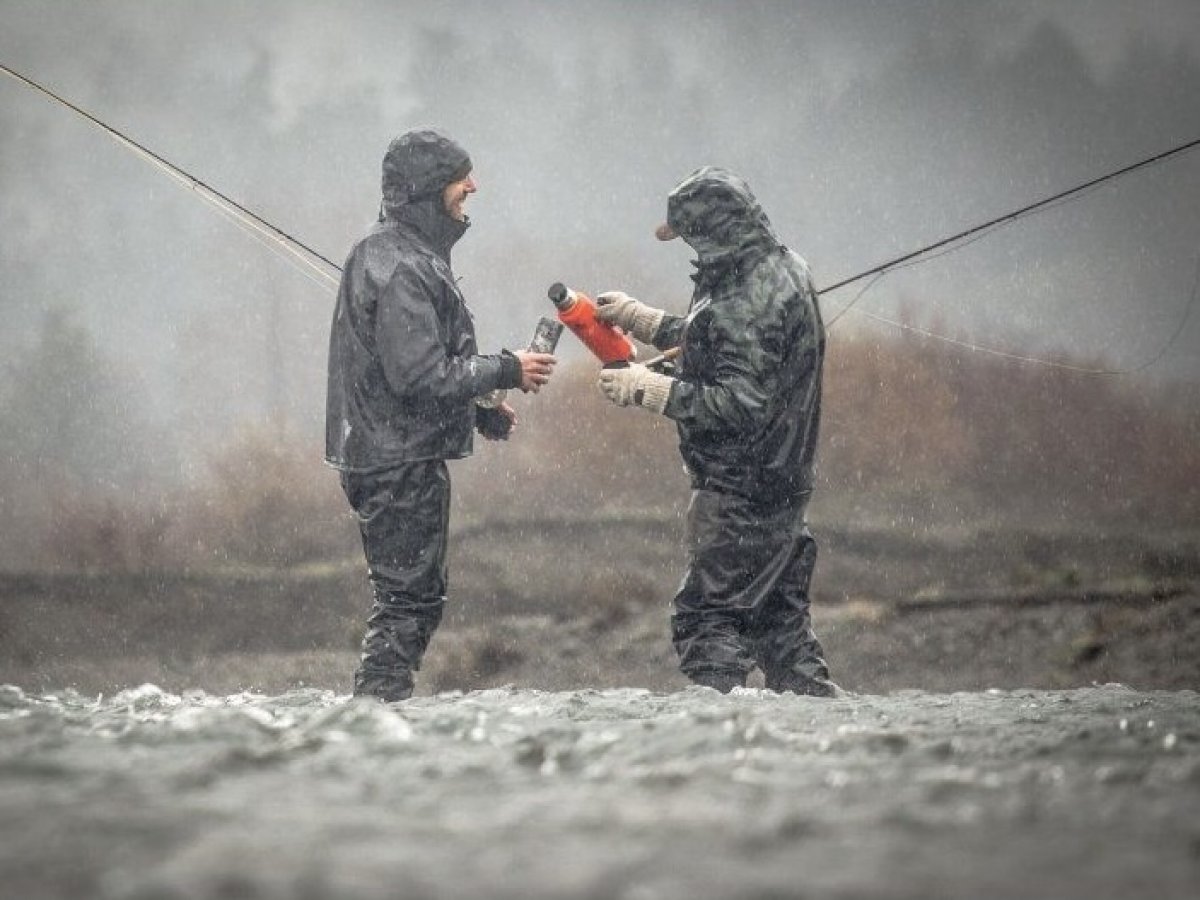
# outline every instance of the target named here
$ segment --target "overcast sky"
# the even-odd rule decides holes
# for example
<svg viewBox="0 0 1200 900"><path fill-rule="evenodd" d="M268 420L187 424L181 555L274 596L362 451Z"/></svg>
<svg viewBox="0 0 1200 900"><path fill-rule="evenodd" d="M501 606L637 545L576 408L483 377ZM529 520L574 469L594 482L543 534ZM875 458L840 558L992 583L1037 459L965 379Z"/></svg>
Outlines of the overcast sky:
<svg viewBox="0 0 1200 900"><path fill-rule="evenodd" d="M808 259L822 285L1200 135L1200 2L1060 2L560 2L65 2L0 0L0 62L44 84L339 261L377 213L380 161L389 138L414 126L437 125L454 134L473 156L480 189L468 206L474 225L454 254L485 350L527 341L550 283L561 280L589 292L618 287L677 311L688 301L688 248L652 239L670 187L698 165L721 164L745 174L785 240ZM333 295L91 126L16 81L0 77L0 310L5 348L29 342L48 306L69 307L145 385L148 403L196 439L241 418L259 416L277 395L315 437L323 410L324 357ZM857 306L1017 353L1077 353L1121 368L1139 365L1163 347L1185 312L1200 256L1200 157L1200 150L1122 180L875 285ZM1200 311L1154 373L1200 378ZM855 309L836 328L891 333ZM856 296L850 289L822 298L829 319ZM281 375L272 376L272 333L281 341Z"/></svg>

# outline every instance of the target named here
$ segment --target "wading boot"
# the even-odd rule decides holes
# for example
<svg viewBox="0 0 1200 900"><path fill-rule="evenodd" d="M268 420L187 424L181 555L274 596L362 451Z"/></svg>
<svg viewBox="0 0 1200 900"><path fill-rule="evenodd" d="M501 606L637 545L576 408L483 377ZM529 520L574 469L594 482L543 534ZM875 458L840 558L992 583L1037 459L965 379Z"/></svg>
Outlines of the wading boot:
<svg viewBox="0 0 1200 900"><path fill-rule="evenodd" d="M798 695L827 698L845 697L845 691L823 674L808 675L792 670L766 679L766 688L782 693L793 693Z"/></svg>
<svg viewBox="0 0 1200 900"><path fill-rule="evenodd" d="M404 671L372 672L359 670L355 675L353 693L355 697L368 696L386 703L402 701L411 698L413 691L413 681L411 673Z"/></svg>
<svg viewBox="0 0 1200 900"><path fill-rule="evenodd" d="M704 670L685 673L694 684L713 688L724 694L728 693L735 687L745 687L746 673L739 670L727 669L719 669L717 670Z"/></svg>

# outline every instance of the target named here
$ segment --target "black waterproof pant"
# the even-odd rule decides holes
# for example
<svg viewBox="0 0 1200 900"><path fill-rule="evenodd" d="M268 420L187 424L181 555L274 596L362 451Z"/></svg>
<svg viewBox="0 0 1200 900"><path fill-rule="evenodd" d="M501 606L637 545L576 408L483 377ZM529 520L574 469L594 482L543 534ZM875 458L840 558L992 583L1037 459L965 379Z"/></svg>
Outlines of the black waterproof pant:
<svg viewBox="0 0 1200 900"><path fill-rule="evenodd" d="M418 670L432 635L440 623L446 598L450 481L447 465L440 459L403 464L377 473L342 473L342 487L357 517L374 596L363 642L360 665L355 677L354 694L375 696L388 701L405 699L412 694L413 672Z"/></svg>
<svg viewBox="0 0 1200 900"><path fill-rule="evenodd" d="M735 494L700 489L693 492L687 518L688 568L674 602L673 637L682 672L694 682L726 691L745 684L748 674L756 665L763 671L768 689L816 693L829 677L823 650L811 626L808 592L818 549L805 520L807 497L755 501Z"/></svg>

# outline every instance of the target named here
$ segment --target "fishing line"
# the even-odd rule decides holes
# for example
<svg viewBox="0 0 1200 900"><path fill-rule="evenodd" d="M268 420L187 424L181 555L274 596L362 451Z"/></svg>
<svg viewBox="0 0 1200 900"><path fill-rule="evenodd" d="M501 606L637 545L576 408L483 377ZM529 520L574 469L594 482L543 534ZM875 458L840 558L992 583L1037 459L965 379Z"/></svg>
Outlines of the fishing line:
<svg viewBox="0 0 1200 900"><path fill-rule="evenodd" d="M1198 256L1196 274L1189 299L1181 317L1172 335L1149 360L1133 367L1122 369L1087 367L1039 357L1027 356L993 347L955 338L861 309L853 310L859 315L900 330L973 351L1012 360L1089 375L1122 376L1136 374L1146 370L1158 363L1175 344L1192 315L1200 292L1200 256ZM856 295L855 302L888 273L880 273Z"/></svg>
<svg viewBox="0 0 1200 900"><path fill-rule="evenodd" d="M278 251L281 247L280 242L272 235L263 234L262 229L254 227L253 223L247 221L241 216L219 204L211 205L215 212L223 217L232 225L242 230L250 239L272 251ZM300 276L322 288L327 288L331 285L337 287L338 279L322 269L313 265L309 260L289 250L286 256L279 257L294 269ZM288 249L285 245L283 249Z"/></svg>
<svg viewBox="0 0 1200 900"><path fill-rule="evenodd" d="M1108 182L1200 146L1200 139L1196 139L1053 195L908 253L817 291L818 296L840 289L870 276L874 276L849 303L830 319L826 329L831 330L840 318L850 311L889 326L973 351L1010 359L1083 374L1117 376L1135 374L1150 368L1164 357L1177 340L1192 315L1200 282L1200 257L1197 264L1197 277L1182 316L1173 334L1150 360L1130 368L1116 369L1081 366L1044 358L1024 355L966 341L890 319L884 316L855 308L857 303L885 276L900 269L914 267L962 249L1027 216L1042 213L1078 200Z"/></svg>
<svg viewBox="0 0 1200 900"><path fill-rule="evenodd" d="M970 235L961 234L956 238L950 238L876 268L815 292L819 296L849 285L871 275L876 276L854 296L853 300L837 312L827 324L829 330L846 312L853 311L863 314L861 310L853 309L860 299L886 276L902 269L915 267L961 250L983 240L1002 228L1014 223L1016 219L1006 218L1002 221L993 221L971 230ZM1080 199L1086 194L1080 193L1068 199L1054 198L1035 210L1030 210L1027 215L1040 214ZM1096 190L1099 185L1091 184L1076 190L1089 193Z"/></svg>
<svg viewBox="0 0 1200 900"><path fill-rule="evenodd" d="M40 84L0 63L0 71L34 89L98 127L120 144L177 182L188 188L260 241L276 249L283 250L305 267L311 273L336 286L339 280L317 264L317 260L340 273L341 268L323 255L291 235L286 233L246 207L152 151L140 143Z"/></svg>
<svg viewBox="0 0 1200 900"><path fill-rule="evenodd" d="M827 323L830 329L847 312L852 310L880 322L979 352L1090 374L1122 375L1142 371L1162 358L1182 332L1196 304L1197 288L1195 284L1184 316L1171 339L1150 362L1127 370L1091 369L1039 358L1024 356L955 339L854 308L861 298L885 276L900 268L918 265L963 248L1024 217L1078 199L1080 195L1103 184L1200 146L1199 138L1134 163L927 245L818 290L817 295L828 294L867 278L872 280ZM308 278L337 286L338 280L329 270L341 272L341 267L297 238L285 232L251 210L46 87L0 63L0 72L32 88L101 129L120 144L189 189L256 240L274 250L283 250ZM1198 263L1198 285L1200 281L1200 267Z"/></svg>
<svg viewBox="0 0 1200 900"><path fill-rule="evenodd" d="M1108 181L1116 179L1142 168L1159 163L1170 157L1193 149L1200 145L1200 137L1171 149L1134 163L985 222L948 237L942 239L821 289L818 293L830 293L875 274L882 273L932 251L960 241L970 236L1016 220L1044 207L1081 193Z"/></svg>

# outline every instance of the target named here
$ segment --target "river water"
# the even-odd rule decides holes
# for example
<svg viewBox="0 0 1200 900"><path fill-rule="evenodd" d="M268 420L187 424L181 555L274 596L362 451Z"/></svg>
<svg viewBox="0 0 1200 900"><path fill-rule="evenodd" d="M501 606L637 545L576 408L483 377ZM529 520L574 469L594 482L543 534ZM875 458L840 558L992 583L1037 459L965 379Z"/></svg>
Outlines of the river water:
<svg viewBox="0 0 1200 900"><path fill-rule="evenodd" d="M31 695L14 686L0 687L0 896L19 898L417 898L968 897L1195 897L1200 883L1200 697L1193 692L1138 692L1116 685L1074 690L799 698L750 689L724 696L700 687L663 695L635 689L552 693L509 689L437 695L388 706L315 689L275 695L174 695L146 685L113 696Z"/></svg>

